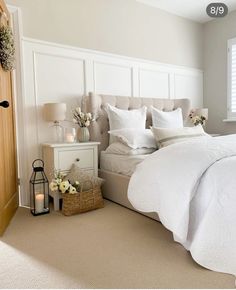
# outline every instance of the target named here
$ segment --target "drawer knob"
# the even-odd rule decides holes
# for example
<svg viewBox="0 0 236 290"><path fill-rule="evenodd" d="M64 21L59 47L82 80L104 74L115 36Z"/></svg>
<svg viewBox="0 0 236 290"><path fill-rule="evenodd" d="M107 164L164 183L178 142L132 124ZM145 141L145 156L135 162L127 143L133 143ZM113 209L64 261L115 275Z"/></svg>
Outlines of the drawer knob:
<svg viewBox="0 0 236 290"><path fill-rule="evenodd" d="M79 162L80 160L80 158L76 158L76 161Z"/></svg>

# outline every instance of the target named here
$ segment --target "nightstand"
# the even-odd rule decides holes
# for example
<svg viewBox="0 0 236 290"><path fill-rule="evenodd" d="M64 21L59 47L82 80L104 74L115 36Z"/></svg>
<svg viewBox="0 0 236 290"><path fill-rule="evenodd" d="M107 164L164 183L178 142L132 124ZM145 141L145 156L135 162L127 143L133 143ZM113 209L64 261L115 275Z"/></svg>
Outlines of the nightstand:
<svg viewBox="0 0 236 290"><path fill-rule="evenodd" d="M99 142L82 142L80 143L57 143L59 144L48 143L42 144L43 148L43 158L45 165L44 165L46 176L48 177L49 183L53 178L54 170L59 170L66 174L70 169L73 163L79 162L79 167L87 172L92 175L97 176L98 174L98 148ZM62 197L61 193L57 192L53 192L49 191L50 196L53 197L54 206L54 210L57 211L60 209L59 202Z"/></svg>

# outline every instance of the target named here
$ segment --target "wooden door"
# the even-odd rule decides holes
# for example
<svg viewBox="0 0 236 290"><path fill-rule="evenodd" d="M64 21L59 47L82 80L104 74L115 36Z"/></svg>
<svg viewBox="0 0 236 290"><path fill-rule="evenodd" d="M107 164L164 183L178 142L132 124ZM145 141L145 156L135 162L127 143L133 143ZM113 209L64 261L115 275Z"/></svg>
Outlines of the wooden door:
<svg viewBox="0 0 236 290"><path fill-rule="evenodd" d="M0 63L0 235L2 235L14 214L18 206L18 195L17 176L16 153L15 128L13 95L12 82L12 73L3 70ZM8 24L10 15L5 4L3 0L0 0L0 25ZM9 105L7 108L7 101Z"/></svg>

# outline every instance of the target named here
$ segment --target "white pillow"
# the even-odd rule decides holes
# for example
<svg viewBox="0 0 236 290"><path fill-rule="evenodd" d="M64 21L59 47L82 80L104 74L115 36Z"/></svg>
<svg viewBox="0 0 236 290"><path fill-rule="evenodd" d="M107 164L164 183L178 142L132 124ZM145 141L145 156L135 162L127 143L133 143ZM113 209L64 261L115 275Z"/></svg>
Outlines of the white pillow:
<svg viewBox="0 0 236 290"><path fill-rule="evenodd" d="M110 145L109 146L105 151L105 153L111 154L128 155L139 155L150 154L157 150L154 148L143 148L133 149L128 146L124 144L119 142L115 142Z"/></svg>
<svg viewBox="0 0 236 290"><path fill-rule="evenodd" d="M152 106L151 105L152 117L152 121L153 127L164 128L183 128L183 120L182 109L180 108L175 109L177 110L166 112L162 111L157 109Z"/></svg>
<svg viewBox="0 0 236 290"><path fill-rule="evenodd" d="M159 148L167 146L175 143L192 140L194 139L207 137L211 139L211 136L204 132L204 131L201 125L197 125L199 126L191 127L187 127L172 129L162 128L158 128L152 127L151 129L159 147Z"/></svg>
<svg viewBox="0 0 236 290"><path fill-rule="evenodd" d="M131 148L135 149L140 148L157 148L156 144L155 139L150 129L144 129L124 128L126 129L114 130L108 132L111 136L116 137L116 142L118 141L117 140L122 143L123 143Z"/></svg>
<svg viewBox="0 0 236 290"><path fill-rule="evenodd" d="M134 128L145 129L146 123L146 115L147 107L143 107L139 109L129 110L122 110L112 106L108 104L107 103L105 108L107 112L109 121L110 129L110 130L114 130L126 128Z"/></svg>

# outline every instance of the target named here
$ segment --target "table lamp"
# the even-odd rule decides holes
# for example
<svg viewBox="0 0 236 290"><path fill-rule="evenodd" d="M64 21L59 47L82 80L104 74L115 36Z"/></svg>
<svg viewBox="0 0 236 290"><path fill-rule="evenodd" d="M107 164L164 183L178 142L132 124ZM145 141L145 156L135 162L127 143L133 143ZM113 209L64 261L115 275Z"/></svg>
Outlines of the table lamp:
<svg viewBox="0 0 236 290"><path fill-rule="evenodd" d="M44 119L49 122L53 122L54 123L52 127L53 141L57 143L62 143L64 138L64 132L63 128L60 124L60 121L64 121L66 117L66 104L64 103L47 103L45 104L44 105Z"/></svg>

